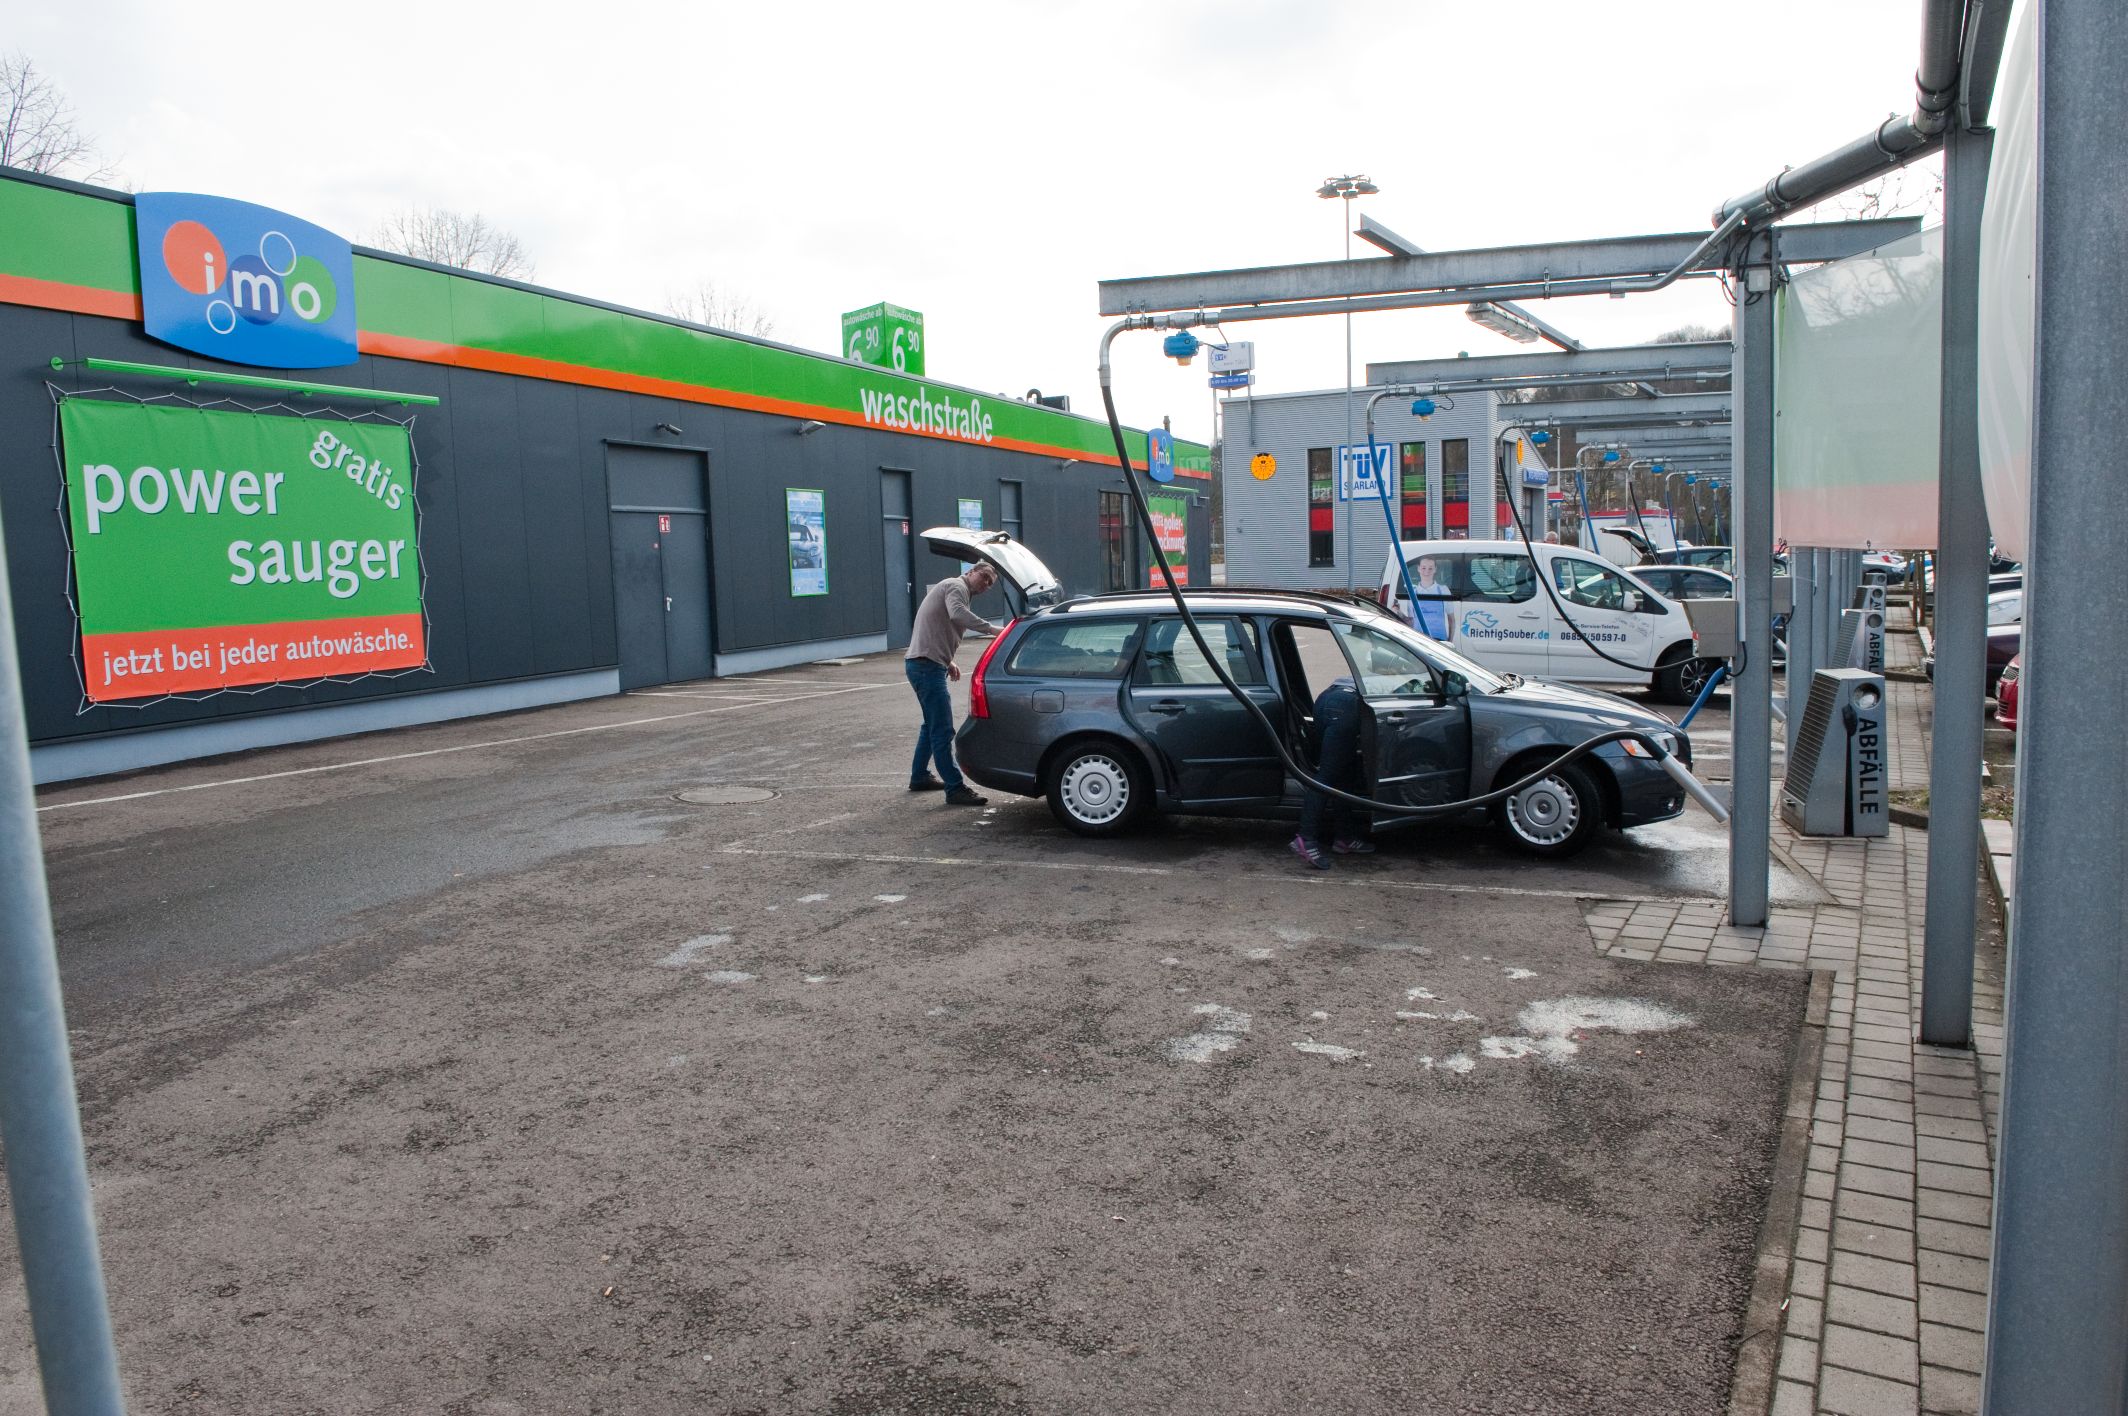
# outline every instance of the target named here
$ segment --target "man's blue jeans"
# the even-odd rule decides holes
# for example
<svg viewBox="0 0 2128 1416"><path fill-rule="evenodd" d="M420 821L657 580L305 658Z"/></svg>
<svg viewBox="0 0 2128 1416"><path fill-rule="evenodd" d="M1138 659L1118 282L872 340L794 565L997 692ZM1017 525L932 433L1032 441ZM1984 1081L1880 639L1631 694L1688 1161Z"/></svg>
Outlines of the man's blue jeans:
<svg viewBox="0 0 2128 1416"><path fill-rule="evenodd" d="M955 729L947 672L944 667L928 659L915 658L905 660L906 676L921 706L923 718L910 774L911 783L922 782L929 774L931 763L935 761L938 775L949 790L960 789L965 784L953 756L952 743Z"/></svg>
<svg viewBox="0 0 2128 1416"><path fill-rule="evenodd" d="M1350 686L1332 685L1317 698L1314 709L1318 736L1318 778L1328 784L1349 792L1364 793L1365 781L1361 760L1360 699ZM1330 844L1323 834L1324 825L1331 825L1333 840L1365 839L1369 833L1369 815L1350 804L1309 788L1305 794L1299 831L1302 838L1317 846Z"/></svg>

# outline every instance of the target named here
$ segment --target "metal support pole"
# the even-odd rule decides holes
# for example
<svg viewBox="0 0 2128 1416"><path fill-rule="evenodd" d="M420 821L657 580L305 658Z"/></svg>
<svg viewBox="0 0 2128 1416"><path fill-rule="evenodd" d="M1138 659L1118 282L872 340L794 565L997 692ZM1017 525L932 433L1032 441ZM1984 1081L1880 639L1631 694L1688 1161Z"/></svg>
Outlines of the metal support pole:
<svg viewBox="0 0 2128 1416"><path fill-rule="evenodd" d="M1741 670L1734 677L1731 697L1732 749L1729 900L1730 922L1743 927L1764 924L1768 914L1771 793L1771 613L1774 398L1774 264L1771 232L1761 232L1751 239L1740 289L1735 292L1732 451L1735 516L1734 562L1738 575Z"/></svg>
<svg viewBox="0 0 2128 1416"><path fill-rule="evenodd" d="M1924 1043L1947 1047L1969 1046L1977 905L1985 672L1988 521L1979 463L1977 408L1978 263L1982 208L1993 134L1952 126L1944 156L1946 203L1943 282L1937 587L1939 614L1934 673L1924 958L1919 1036Z"/></svg>
<svg viewBox="0 0 2128 1416"><path fill-rule="evenodd" d="M2128 797L2128 756L2111 733L2093 730L2093 717L2128 699L2128 566L2118 554L2128 532L2115 466L2091 453L2090 432L2128 421L2128 328L2107 293L2128 289L2128 206L2113 195L2128 189L2128 108L2117 102L2128 63L2128 7L2115 0L2046 0L2039 10L2036 347L2015 840L2017 870L2006 984L2005 1092L2001 1112L1983 1408L1991 1416L2076 1412L2088 1416L2128 1414L2128 950L2122 950L2121 921L2128 913L2128 816L2106 805Z"/></svg>
<svg viewBox="0 0 2128 1416"><path fill-rule="evenodd" d="M1815 594L1815 553L1807 547L1791 546L1790 557L1793 604L1787 632L1786 693L1787 712L1785 723L1786 746L1792 760L1796 734L1800 725L1802 706L1807 702L1814 668L1816 599Z"/></svg>
<svg viewBox="0 0 2128 1416"><path fill-rule="evenodd" d="M1816 548L1813 553L1817 584L1816 606L1817 614L1816 652L1812 668L1837 667L1833 662L1835 648L1838 641L1838 621L1837 552L1828 548Z"/></svg>
<svg viewBox="0 0 2128 1416"><path fill-rule="evenodd" d="M48 1416L123 1416L123 1402L100 1262L67 1038L32 785L4 541L0 539L0 1138Z"/></svg>

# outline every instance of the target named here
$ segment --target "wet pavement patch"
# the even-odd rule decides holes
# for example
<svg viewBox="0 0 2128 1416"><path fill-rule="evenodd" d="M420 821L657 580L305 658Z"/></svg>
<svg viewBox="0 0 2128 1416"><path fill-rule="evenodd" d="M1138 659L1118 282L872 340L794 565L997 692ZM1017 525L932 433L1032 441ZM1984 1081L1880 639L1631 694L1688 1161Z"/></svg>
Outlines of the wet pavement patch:
<svg viewBox="0 0 2128 1416"><path fill-rule="evenodd" d="M674 794L678 800L695 805L735 805L760 803L776 799L777 793L767 788L739 785L714 785L687 789Z"/></svg>

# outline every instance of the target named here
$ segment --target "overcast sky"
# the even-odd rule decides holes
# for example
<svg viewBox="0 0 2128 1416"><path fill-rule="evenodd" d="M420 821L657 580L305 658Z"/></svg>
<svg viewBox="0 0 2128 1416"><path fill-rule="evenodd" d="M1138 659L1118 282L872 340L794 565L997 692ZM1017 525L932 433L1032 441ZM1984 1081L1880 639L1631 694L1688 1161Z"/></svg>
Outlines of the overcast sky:
<svg viewBox="0 0 2128 1416"><path fill-rule="evenodd" d="M832 352L842 311L885 299L925 312L931 377L1015 397L1035 386L1097 412L1098 279L1341 257L1344 205L1314 195L1325 176L1364 172L1382 188L1360 208L1430 250L1705 228L1713 206L1912 107L1918 0L1789 0L1780 6L1650 3L1355 4L1177 0L961 4L586 4L86 5L0 0L0 45L27 53L63 87L123 178L140 189L201 191L278 207L361 241L391 212L419 205L477 211L523 238L543 286L650 309L703 277L746 295L773 317L779 341ZM1728 322L1717 287L1699 282L1655 296L1541 303L1544 318L1591 343L1632 343L1684 322ZM1155 335L1119 345L1117 393L1125 420L1203 439L1212 418L1202 362L1184 371L1160 358ZM1229 328L1257 343L1261 392L1344 384L1343 322L1328 317ZM1363 315L1354 320L1355 373L1368 361L1514 349L1458 310Z"/></svg>

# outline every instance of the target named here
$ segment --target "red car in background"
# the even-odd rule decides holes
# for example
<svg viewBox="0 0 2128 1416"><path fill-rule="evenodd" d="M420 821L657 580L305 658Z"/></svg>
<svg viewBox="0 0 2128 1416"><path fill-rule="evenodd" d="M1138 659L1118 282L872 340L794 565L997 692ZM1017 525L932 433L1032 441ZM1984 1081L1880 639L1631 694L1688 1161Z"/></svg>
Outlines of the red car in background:
<svg viewBox="0 0 2128 1416"><path fill-rule="evenodd" d="M2017 707L2021 674L2021 653L2013 657L2003 671L1998 682L1995 694L1997 701L1996 717L2003 726L2015 732L2017 728Z"/></svg>

